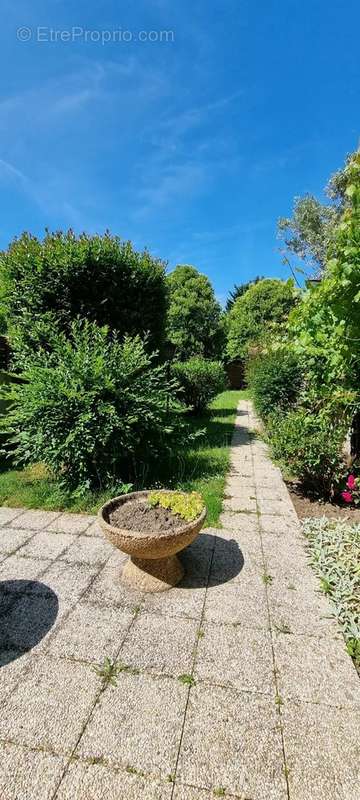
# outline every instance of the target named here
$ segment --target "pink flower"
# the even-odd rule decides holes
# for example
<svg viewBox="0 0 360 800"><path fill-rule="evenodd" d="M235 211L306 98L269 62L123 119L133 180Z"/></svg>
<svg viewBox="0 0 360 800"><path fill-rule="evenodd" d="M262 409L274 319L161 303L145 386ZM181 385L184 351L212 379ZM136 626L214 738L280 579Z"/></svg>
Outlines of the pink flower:
<svg viewBox="0 0 360 800"><path fill-rule="evenodd" d="M353 474L349 475L346 485L349 489L354 489L356 486L356 480Z"/></svg>
<svg viewBox="0 0 360 800"><path fill-rule="evenodd" d="M345 491L344 490L341 494L341 495L343 499L346 503L351 503L353 499L351 492Z"/></svg>

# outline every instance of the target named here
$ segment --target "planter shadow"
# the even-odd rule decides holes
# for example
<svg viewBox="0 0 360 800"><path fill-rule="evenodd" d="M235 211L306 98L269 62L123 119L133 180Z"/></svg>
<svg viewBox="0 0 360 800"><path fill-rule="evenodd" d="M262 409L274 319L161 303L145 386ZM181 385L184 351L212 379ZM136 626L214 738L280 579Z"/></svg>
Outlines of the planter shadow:
<svg viewBox="0 0 360 800"><path fill-rule="evenodd" d="M227 540L210 533L205 532L200 534L194 542L179 554L185 569L185 576L179 584L180 588L189 589L203 586L207 587L209 583L213 586L225 583L233 579L241 572L245 563L244 556L236 540Z"/></svg>
<svg viewBox="0 0 360 800"><path fill-rule="evenodd" d="M0 668L20 657L39 643L53 626L58 614L59 605L57 596L50 587L38 581L16 580L0 581L0 627L1 631L0 650Z"/></svg>

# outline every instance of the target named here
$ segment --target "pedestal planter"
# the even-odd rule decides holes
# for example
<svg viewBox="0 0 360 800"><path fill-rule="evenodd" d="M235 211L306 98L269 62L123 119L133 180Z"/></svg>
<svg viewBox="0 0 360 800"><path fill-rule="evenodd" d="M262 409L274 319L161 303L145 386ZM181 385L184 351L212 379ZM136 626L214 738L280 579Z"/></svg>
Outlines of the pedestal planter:
<svg viewBox="0 0 360 800"><path fill-rule="evenodd" d="M150 592L157 592L166 590L177 584L184 575L184 569L177 555L183 549L191 543L199 533L204 523L206 515L206 507L199 516L190 522L183 522L175 529L170 530L142 531L132 530L116 527L110 522L111 516L118 507L125 503L137 501L145 503L151 492L143 491L120 496L110 500L99 510L99 521L104 534L113 545L129 555L130 559L126 563L122 573L122 581L135 589Z"/></svg>

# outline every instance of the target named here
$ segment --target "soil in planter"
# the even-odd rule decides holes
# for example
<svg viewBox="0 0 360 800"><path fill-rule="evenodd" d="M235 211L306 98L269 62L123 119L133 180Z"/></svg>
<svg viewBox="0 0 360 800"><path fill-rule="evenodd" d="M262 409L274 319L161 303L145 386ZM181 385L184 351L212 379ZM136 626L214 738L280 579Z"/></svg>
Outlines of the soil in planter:
<svg viewBox="0 0 360 800"><path fill-rule="evenodd" d="M299 519L304 519L310 517L326 517L330 519L345 519L352 523L360 523L360 508L356 508L320 500L320 499L305 493L300 484L296 482L286 481L287 487Z"/></svg>
<svg viewBox="0 0 360 800"><path fill-rule="evenodd" d="M115 509L109 515L109 522L112 526L128 530L134 530L145 533L150 532L155 534L178 529L187 523L179 515L175 515L170 511L159 506L154 508L149 506L147 502L136 500L133 501L129 500Z"/></svg>

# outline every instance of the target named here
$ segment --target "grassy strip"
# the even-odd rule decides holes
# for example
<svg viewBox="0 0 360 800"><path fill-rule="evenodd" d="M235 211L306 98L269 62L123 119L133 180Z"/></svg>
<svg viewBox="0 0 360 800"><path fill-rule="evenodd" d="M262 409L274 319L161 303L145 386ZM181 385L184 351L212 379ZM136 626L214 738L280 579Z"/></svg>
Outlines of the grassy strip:
<svg viewBox="0 0 360 800"><path fill-rule="evenodd" d="M352 525L345 521L328 520L324 517L319 519L309 519L304 521L303 527L304 533L307 538L312 563L320 580L321 587L330 600L334 613L342 628L345 638L348 652L354 660L356 666L360 671L360 528L359 524Z"/></svg>
<svg viewBox="0 0 360 800"><path fill-rule="evenodd" d="M208 509L206 524L215 526L218 522L224 491L225 477L229 467L229 450L237 406L240 399L246 396L245 392L235 391L227 391L220 394L205 413L197 417L189 417L188 422L193 430L205 431L204 435L195 446L191 446L171 455L158 466L156 471L146 472L140 477L135 489L161 487L200 492ZM50 510L62 510L95 513L103 502L109 498L109 492L89 492L79 498L64 492L54 480L49 477L41 464L21 470L3 470L0 474L0 505L7 505L13 507L42 508ZM117 493L115 487L112 493Z"/></svg>

